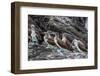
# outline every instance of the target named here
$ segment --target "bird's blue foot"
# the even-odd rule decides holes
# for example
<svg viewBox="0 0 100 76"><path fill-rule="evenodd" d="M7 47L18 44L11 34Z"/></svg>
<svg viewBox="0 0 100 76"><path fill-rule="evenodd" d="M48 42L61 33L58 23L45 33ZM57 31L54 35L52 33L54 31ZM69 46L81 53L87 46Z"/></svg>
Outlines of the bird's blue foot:
<svg viewBox="0 0 100 76"><path fill-rule="evenodd" d="M57 49L57 53L58 51L59 55L64 56L63 52L62 54L62 49Z"/></svg>

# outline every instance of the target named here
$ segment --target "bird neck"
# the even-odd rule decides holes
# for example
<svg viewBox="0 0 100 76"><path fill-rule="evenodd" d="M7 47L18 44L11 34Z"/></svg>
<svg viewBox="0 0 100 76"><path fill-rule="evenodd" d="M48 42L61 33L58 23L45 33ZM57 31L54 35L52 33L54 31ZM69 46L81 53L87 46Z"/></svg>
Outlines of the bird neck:
<svg viewBox="0 0 100 76"><path fill-rule="evenodd" d="M48 34L48 37L51 38L51 36L52 35Z"/></svg>
<svg viewBox="0 0 100 76"><path fill-rule="evenodd" d="M64 36L62 36L62 39L66 39L66 37Z"/></svg>
<svg viewBox="0 0 100 76"><path fill-rule="evenodd" d="M59 36L57 35L54 36L57 38L59 38Z"/></svg>
<svg viewBox="0 0 100 76"><path fill-rule="evenodd" d="M62 40L63 42L67 42L66 36L65 38L63 35Z"/></svg>
<svg viewBox="0 0 100 76"><path fill-rule="evenodd" d="M81 50L78 45L79 43L79 41L76 41L75 45L79 52L81 52Z"/></svg>

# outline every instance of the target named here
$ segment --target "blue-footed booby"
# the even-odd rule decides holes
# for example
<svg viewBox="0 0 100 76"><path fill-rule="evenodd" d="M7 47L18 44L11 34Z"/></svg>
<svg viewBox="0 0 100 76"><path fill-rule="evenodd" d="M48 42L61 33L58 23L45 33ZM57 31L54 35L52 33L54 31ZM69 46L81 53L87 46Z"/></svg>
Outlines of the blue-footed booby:
<svg viewBox="0 0 100 76"><path fill-rule="evenodd" d="M77 49L80 52L84 53L84 52L87 52L87 50L85 46L80 40L75 39L72 41L72 44L73 46L72 47L73 47L73 49ZM83 52L83 51L85 51Z"/></svg>
<svg viewBox="0 0 100 76"><path fill-rule="evenodd" d="M55 33L54 41L59 48L62 48L70 50L70 43L68 39L66 37L65 32L62 36L62 39L59 38L59 34L57 33Z"/></svg>
<svg viewBox="0 0 100 76"><path fill-rule="evenodd" d="M67 49L71 51L74 49L71 47L71 43L67 38L68 34L67 33L63 33L62 38L63 43L67 45Z"/></svg>
<svg viewBox="0 0 100 76"><path fill-rule="evenodd" d="M55 46L56 45L54 41L54 37L50 35L51 33L51 31L47 31L46 33L45 31L44 40L46 44L47 42L47 44Z"/></svg>
<svg viewBox="0 0 100 76"><path fill-rule="evenodd" d="M64 56L64 53L63 55L62 50L70 51L69 48L69 42L68 44L67 40L63 34L62 39L62 41L60 38L58 33L55 33L54 41L58 47L59 48L58 52L62 55Z"/></svg>

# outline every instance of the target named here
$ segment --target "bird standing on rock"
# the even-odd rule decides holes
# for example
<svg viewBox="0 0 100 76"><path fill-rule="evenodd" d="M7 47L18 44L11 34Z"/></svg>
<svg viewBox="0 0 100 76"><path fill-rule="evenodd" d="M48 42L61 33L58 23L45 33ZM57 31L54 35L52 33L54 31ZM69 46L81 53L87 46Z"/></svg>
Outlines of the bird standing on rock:
<svg viewBox="0 0 100 76"><path fill-rule="evenodd" d="M79 52L83 53L87 52L87 50L85 46L80 40L75 39L72 41L72 45L74 46L72 46L74 50L76 48Z"/></svg>
<svg viewBox="0 0 100 76"><path fill-rule="evenodd" d="M47 31L46 33L45 31L44 40L46 44L47 42L47 45L50 45L55 46L56 45L54 41L54 37L50 35L51 33L51 31Z"/></svg>
<svg viewBox="0 0 100 76"><path fill-rule="evenodd" d="M67 45L67 49L71 51L73 50L71 46L71 42L67 39L67 33L63 33L62 38L63 43Z"/></svg>
<svg viewBox="0 0 100 76"><path fill-rule="evenodd" d="M46 49L47 48L56 48L56 45L54 41L54 36L51 35L51 31L44 32L45 35L44 36L44 41L47 45ZM55 50L52 50L54 57L56 55L55 52ZM53 54L48 55L51 56Z"/></svg>
<svg viewBox="0 0 100 76"><path fill-rule="evenodd" d="M57 51L62 55L64 54L60 51L62 51L65 50L69 52L72 50L69 49L70 45L70 44L67 39L63 34L62 38L61 40L58 33L55 33L54 42L55 42L57 46L60 50Z"/></svg>
<svg viewBox="0 0 100 76"><path fill-rule="evenodd" d="M59 48L69 49L70 45L70 43L66 37L65 38L65 34L63 34L62 39L59 38L59 34L57 33L55 33L54 41Z"/></svg>

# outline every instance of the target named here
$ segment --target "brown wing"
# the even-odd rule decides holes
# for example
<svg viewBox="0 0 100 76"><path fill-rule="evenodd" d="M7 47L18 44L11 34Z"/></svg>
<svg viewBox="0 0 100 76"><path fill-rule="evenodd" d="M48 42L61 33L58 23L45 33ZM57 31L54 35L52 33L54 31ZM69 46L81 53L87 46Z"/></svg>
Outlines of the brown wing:
<svg viewBox="0 0 100 76"><path fill-rule="evenodd" d="M71 51L74 49L71 47L71 42L66 38L68 37L63 37L62 41L65 42L63 43L67 45L67 49Z"/></svg>
<svg viewBox="0 0 100 76"><path fill-rule="evenodd" d="M54 41L54 39L50 38L48 38L47 42L52 45L56 45Z"/></svg>
<svg viewBox="0 0 100 76"><path fill-rule="evenodd" d="M69 50L72 51L73 49L70 41L67 39L66 45L67 44Z"/></svg>
<svg viewBox="0 0 100 76"><path fill-rule="evenodd" d="M67 44L62 41L61 39L57 38L57 41L58 45L62 47L63 48L67 49L68 48Z"/></svg>
<svg viewBox="0 0 100 76"><path fill-rule="evenodd" d="M86 52L87 52L87 50L84 45L79 43L78 45L80 49Z"/></svg>

